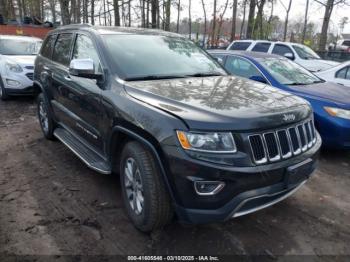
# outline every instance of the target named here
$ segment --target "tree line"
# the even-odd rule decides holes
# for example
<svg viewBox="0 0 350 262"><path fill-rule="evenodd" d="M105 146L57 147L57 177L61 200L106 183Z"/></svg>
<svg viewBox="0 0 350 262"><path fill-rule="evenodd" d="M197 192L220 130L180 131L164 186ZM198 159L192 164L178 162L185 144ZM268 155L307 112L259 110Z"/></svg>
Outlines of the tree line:
<svg viewBox="0 0 350 262"><path fill-rule="evenodd" d="M223 30L229 25L229 37L231 41L238 38L251 39L271 39L278 28L283 31L279 40L286 41L289 35L289 39L294 40L293 32L288 32L291 8L293 8L293 0L170 0L0 0L0 13L6 20L19 19L23 21L25 17L35 17L36 21L44 21L49 20L54 23L59 22L64 25L74 23L86 23L115 26L135 26L147 28L158 28L168 31L182 32L185 25L189 38L193 38L193 33L201 34L203 43L216 46L223 34ZM298 23L300 34L297 41L304 43L311 24L309 20L309 9L310 1L317 3L323 9L324 13L321 30L318 41L318 49L322 51L326 49L329 26L334 7L338 5L347 5L349 0L305 0L305 12L302 23ZM192 19L194 1L202 10L202 19ZM285 14L274 14L276 4L282 5ZM343 23L340 27L347 23L347 19L343 19Z"/></svg>

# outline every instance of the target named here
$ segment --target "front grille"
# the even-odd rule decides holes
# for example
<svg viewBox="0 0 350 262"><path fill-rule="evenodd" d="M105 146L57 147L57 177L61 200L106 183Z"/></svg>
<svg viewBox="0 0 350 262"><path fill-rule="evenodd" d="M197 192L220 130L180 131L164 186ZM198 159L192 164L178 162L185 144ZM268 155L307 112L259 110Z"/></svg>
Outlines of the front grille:
<svg viewBox="0 0 350 262"><path fill-rule="evenodd" d="M27 73L26 75L30 80L34 80L33 79L34 74L32 73Z"/></svg>
<svg viewBox="0 0 350 262"><path fill-rule="evenodd" d="M309 120L299 125L292 126L288 128L269 132L261 134L254 134L249 136L249 141L254 161L257 164L261 164L269 162L274 162L279 160L288 158L294 155L297 155L305 151L313 146L316 142L316 135L313 120Z"/></svg>

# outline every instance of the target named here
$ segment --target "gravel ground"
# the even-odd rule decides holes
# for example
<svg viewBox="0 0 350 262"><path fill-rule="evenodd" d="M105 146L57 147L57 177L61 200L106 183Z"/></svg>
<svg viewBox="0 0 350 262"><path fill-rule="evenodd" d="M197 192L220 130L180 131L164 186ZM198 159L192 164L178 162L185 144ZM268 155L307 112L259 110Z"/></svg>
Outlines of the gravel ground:
<svg viewBox="0 0 350 262"><path fill-rule="evenodd" d="M120 186L118 177L98 174L87 168L78 158L59 142L48 141L43 138L36 116L36 104L32 98L17 98L0 104L0 254L31 255L86 255L166 254L179 255L185 254L238 255L264 255L273 259L281 255L310 255L314 258L332 261L334 257L327 257L322 255L350 255L350 152L323 150L318 170L308 183L293 196L278 204L265 210L223 223L186 227L175 222L162 230L149 235L137 231L128 219L122 203Z"/></svg>

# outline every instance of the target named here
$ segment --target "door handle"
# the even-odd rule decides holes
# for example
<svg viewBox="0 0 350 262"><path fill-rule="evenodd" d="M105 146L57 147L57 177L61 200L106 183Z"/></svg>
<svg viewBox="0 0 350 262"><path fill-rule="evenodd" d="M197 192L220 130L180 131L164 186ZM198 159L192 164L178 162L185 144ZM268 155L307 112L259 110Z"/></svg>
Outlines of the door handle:
<svg viewBox="0 0 350 262"><path fill-rule="evenodd" d="M64 76L64 79L67 81L72 81L71 77L69 75L65 75L67 76Z"/></svg>

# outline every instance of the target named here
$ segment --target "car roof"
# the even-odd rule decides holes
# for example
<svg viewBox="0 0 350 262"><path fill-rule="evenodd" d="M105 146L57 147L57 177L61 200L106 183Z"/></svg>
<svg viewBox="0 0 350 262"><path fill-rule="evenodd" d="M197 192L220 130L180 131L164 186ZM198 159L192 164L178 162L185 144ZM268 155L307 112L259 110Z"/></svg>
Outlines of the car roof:
<svg viewBox="0 0 350 262"><path fill-rule="evenodd" d="M172 37L176 37L187 38L183 36L182 35L157 29L150 29L131 27L126 27L104 26L95 26L88 24L70 24L72 25L62 26L54 30L50 31L50 34L57 33L67 30L78 30L93 31L93 32L101 35L112 34L121 34L125 35L126 34L149 35L158 35Z"/></svg>
<svg viewBox="0 0 350 262"><path fill-rule="evenodd" d="M237 55L242 56L248 58L270 58L287 59L282 56L273 54L270 54L262 52L244 51L226 50L208 50L208 52L213 54L217 53L218 54L222 54L229 55L229 54L233 55Z"/></svg>
<svg viewBox="0 0 350 262"><path fill-rule="evenodd" d="M42 39L36 37L26 36L10 35L0 35L0 39L8 39L21 40L19 39L30 41L42 41Z"/></svg>

